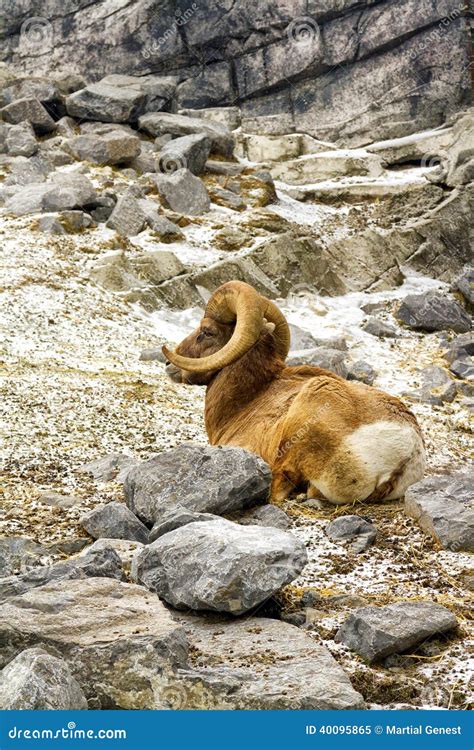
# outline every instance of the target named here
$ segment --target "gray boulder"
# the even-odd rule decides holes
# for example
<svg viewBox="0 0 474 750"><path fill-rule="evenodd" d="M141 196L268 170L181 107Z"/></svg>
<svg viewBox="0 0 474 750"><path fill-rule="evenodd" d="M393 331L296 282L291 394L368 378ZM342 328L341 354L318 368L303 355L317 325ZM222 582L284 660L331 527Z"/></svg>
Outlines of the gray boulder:
<svg viewBox="0 0 474 750"><path fill-rule="evenodd" d="M146 524L154 524L164 519L167 514L178 506L194 511L221 515L244 509L267 499L271 482L271 472L269 466L255 454L240 448L203 446L184 444L177 448L158 455L138 465L127 474L124 485L125 499L129 508Z"/></svg>
<svg viewBox="0 0 474 750"><path fill-rule="evenodd" d="M470 331L472 322L469 315L457 302L436 292L430 292L419 295L408 295L403 301L396 313L397 319L411 328L428 331L451 330L460 333Z"/></svg>
<svg viewBox="0 0 474 750"><path fill-rule="evenodd" d="M3 120L12 124L18 124L25 121L29 122L39 135L43 135L54 130L56 125L53 119L43 105L35 98L22 98L14 101L1 109L0 110L0 116Z"/></svg>
<svg viewBox="0 0 474 750"><path fill-rule="evenodd" d="M78 136L69 141L67 145L68 150L79 160L87 161L102 165L110 165L121 164L133 160L140 152L141 145L138 137L117 130L98 135L90 134L86 134Z"/></svg>
<svg viewBox="0 0 474 750"><path fill-rule="evenodd" d="M291 352L322 347L343 351L347 351L347 342L345 338L341 336L332 337L323 339L317 337L293 324L289 324L291 336Z"/></svg>
<svg viewBox="0 0 474 750"><path fill-rule="evenodd" d="M347 378L349 380L355 380L371 386L377 377L377 373L371 365L363 360L356 360L358 361L348 363Z"/></svg>
<svg viewBox="0 0 474 750"><path fill-rule="evenodd" d="M104 550L111 550L119 556L123 571L129 579L132 560L136 553L144 548L144 543L124 539L118 539L102 538L97 540L92 544L87 546L83 549L79 551L78 556L81 557Z"/></svg>
<svg viewBox="0 0 474 750"><path fill-rule="evenodd" d="M474 333L469 332L455 337L449 344L446 349L443 349L443 355L450 364L457 359L465 357L467 355L474 356Z"/></svg>
<svg viewBox="0 0 474 750"><path fill-rule="evenodd" d="M242 526L220 518L216 521L196 522L179 528L162 536L137 555L132 564L132 578L143 584L178 609L211 610L239 615L260 604L298 576L308 560L304 545L289 533L274 528L257 526Z"/></svg>
<svg viewBox="0 0 474 750"><path fill-rule="evenodd" d="M36 140L32 126L28 123L21 123L21 124L10 126L6 132L5 141L5 146L7 153L13 156L20 156L29 157L35 154L38 150L38 144Z"/></svg>
<svg viewBox="0 0 474 750"><path fill-rule="evenodd" d="M21 574L0 578L0 601L23 594L28 591L55 581L81 579L93 577L107 577L121 579L123 575L120 558L111 548L100 550L92 550L83 557L70 559L66 561L47 566L39 567Z"/></svg>
<svg viewBox="0 0 474 750"><path fill-rule="evenodd" d="M144 229L146 222L146 217L140 206L139 201L131 195L125 194L119 198L109 218L106 223L106 226L117 231L118 234L125 237L136 235Z"/></svg>
<svg viewBox="0 0 474 750"><path fill-rule="evenodd" d="M134 88L117 86L99 82L89 85L85 88L70 94L66 99L66 108L68 115L83 120L120 123L125 122L135 122L143 109L146 97L144 93Z"/></svg>
<svg viewBox="0 0 474 750"><path fill-rule="evenodd" d="M95 539L103 538L122 539L140 542L146 544L148 541L149 532L145 525L122 503L118 502L111 502L98 506L81 517L80 522L83 528Z"/></svg>
<svg viewBox="0 0 474 750"><path fill-rule="evenodd" d="M398 333L395 327L371 315L361 326L363 330L372 335L381 338L387 337L392 338L397 337Z"/></svg>
<svg viewBox="0 0 474 750"><path fill-rule="evenodd" d="M138 463L135 459L129 455L118 453L112 453L80 466L78 470L84 473L90 474L97 483L112 481L123 482L129 470Z"/></svg>
<svg viewBox="0 0 474 750"><path fill-rule="evenodd" d="M456 382L443 368L433 365L424 368L421 372L422 380L421 388L412 393L407 393L406 395L422 402L437 405L452 402L457 394L457 389Z"/></svg>
<svg viewBox="0 0 474 750"><path fill-rule="evenodd" d="M265 504L239 514L234 520L241 525L251 525L267 527L272 527L284 530L288 529L291 523L289 516L280 508L271 504Z"/></svg>
<svg viewBox="0 0 474 750"><path fill-rule="evenodd" d="M321 368L333 372L343 378L347 377L348 372L347 353L342 351L325 347L317 347L317 348L301 352L295 352L288 358L287 363L289 366L300 365L309 365Z"/></svg>
<svg viewBox="0 0 474 750"><path fill-rule="evenodd" d="M22 652L7 665L0 674L0 710L86 710L88 706L85 696L79 684L72 675L68 666L64 660L48 653L41 648L31 648Z"/></svg>
<svg viewBox="0 0 474 750"><path fill-rule="evenodd" d="M209 211L210 205L210 199L205 186L201 180L195 176L186 168L182 168L169 175L160 175L157 179L157 185L159 193L164 199L170 208L177 213L187 215L199 215Z"/></svg>
<svg viewBox="0 0 474 750"><path fill-rule="evenodd" d="M207 120L188 117L181 115L161 112L155 113L143 115L139 120L140 129L155 137L167 134L177 137L199 134L207 136L211 143L211 151L228 157L232 156L234 145L234 140L229 130L223 124Z"/></svg>
<svg viewBox="0 0 474 750"><path fill-rule="evenodd" d="M26 648L37 645L51 647L66 660L72 673L84 692L92 707L106 709L152 709L157 707L156 686L162 674L187 665L187 641L182 627L175 623L159 599L142 587L107 578L93 579L60 581L37 588L3 604L0 613L0 640L2 644L0 667L5 665Z"/></svg>
<svg viewBox="0 0 474 750"><path fill-rule="evenodd" d="M455 288L460 292L468 304L474 305L474 268L472 266L465 269L461 275L456 280L454 284Z"/></svg>
<svg viewBox="0 0 474 750"><path fill-rule="evenodd" d="M360 516L354 515L346 515L337 518L330 522L326 528L326 534L332 541L349 544L353 552L358 553L366 551L375 541L377 534L377 530L372 522Z"/></svg>
<svg viewBox="0 0 474 750"><path fill-rule="evenodd" d="M155 523L149 535L149 541L150 543L162 536L176 529L192 523L219 520L219 516L207 513L202 513L195 511L191 511L181 506L176 506L162 519Z"/></svg>
<svg viewBox="0 0 474 750"><path fill-rule="evenodd" d="M194 174L198 175L202 174L205 168L206 161L209 155L211 146L211 141L209 137L201 132L196 134L179 137L170 141L164 145L160 152L156 171L166 174L170 174L180 169L186 168Z"/></svg>
<svg viewBox="0 0 474 750"><path fill-rule="evenodd" d="M25 571L36 563L41 563L48 555L48 550L43 546L26 537L4 536L0 538L0 572L7 576L15 574L21 571Z"/></svg>
<svg viewBox="0 0 474 750"><path fill-rule="evenodd" d="M392 654L406 652L432 636L450 631L457 627L457 619L447 608L435 603L419 601L404 601L381 607L369 606L357 610L350 615L336 634L336 641L342 643L360 655L369 663L379 661Z"/></svg>
<svg viewBox="0 0 474 750"><path fill-rule="evenodd" d="M43 232L50 234L65 235L66 233L65 229L55 216L48 215L50 216L43 216L38 220L37 225L37 230Z"/></svg>
<svg viewBox="0 0 474 750"><path fill-rule="evenodd" d="M465 380L474 381L474 357L465 355L455 360L450 366L450 371L456 376Z"/></svg>
<svg viewBox="0 0 474 750"><path fill-rule="evenodd" d="M190 665L172 677L167 692L167 706L172 709L297 710L360 709L364 707L362 696L352 687L348 676L326 648L298 628L281 621L262 617L248 617L233 621L215 616L212 619L176 613L176 617L185 629L190 643Z"/></svg>
<svg viewBox="0 0 474 750"><path fill-rule="evenodd" d="M450 475L431 476L408 488L405 495L405 511L407 515L415 519L424 531L431 535L443 548L455 551L463 551L474 552L474 498L472 492L474 481L473 472L461 472Z"/></svg>
<svg viewBox="0 0 474 750"><path fill-rule="evenodd" d="M247 205L241 196L230 190L217 187L212 187L210 195L213 203L233 210L242 211L247 207Z"/></svg>

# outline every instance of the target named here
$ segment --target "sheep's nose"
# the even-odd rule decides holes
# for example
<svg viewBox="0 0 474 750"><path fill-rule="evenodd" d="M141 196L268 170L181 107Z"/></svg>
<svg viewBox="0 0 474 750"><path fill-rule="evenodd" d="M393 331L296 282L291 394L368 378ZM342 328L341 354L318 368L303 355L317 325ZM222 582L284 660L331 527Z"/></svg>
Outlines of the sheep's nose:
<svg viewBox="0 0 474 750"><path fill-rule="evenodd" d="M169 360L166 360L165 362L165 366L167 367L171 364Z"/></svg>

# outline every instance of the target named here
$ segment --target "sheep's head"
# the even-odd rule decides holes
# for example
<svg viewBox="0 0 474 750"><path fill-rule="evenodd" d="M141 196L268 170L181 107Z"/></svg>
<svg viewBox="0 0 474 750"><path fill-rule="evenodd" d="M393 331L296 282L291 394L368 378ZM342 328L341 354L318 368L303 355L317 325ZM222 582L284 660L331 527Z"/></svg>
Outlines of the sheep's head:
<svg viewBox="0 0 474 750"><path fill-rule="evenodd" d="M173 353L163 346L163 352L167 359L167 374L176 382L198 385L207 385L218 371L236 361L252 348L262 334L270 330L274 332L277 355L284 360L288 354L290 339L289 328L283 315L274 304L257 293L251 286L239 281L231 281L223 285L216 290L207 304L204 316L196 330L183 340Z"/></svg>

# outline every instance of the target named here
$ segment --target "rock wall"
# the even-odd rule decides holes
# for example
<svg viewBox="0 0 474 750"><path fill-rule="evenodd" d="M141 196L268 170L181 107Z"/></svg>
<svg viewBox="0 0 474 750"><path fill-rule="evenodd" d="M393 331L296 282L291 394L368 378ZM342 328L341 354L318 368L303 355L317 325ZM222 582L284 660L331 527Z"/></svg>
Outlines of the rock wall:
<svg viewBox="0 0 474 750"><path fill-rule="evenodd" d="M164 73L177 76L179 83L173 105L174 109L236 104L242 107L244 131L279 134L297 131L344 144L360 145L376 138L396 137L442 123L449 114L466 104L469 94L469 16L466 0L387 0L383 2L348 0L227 0L218 3L207 0L111 0L107 2L84 0L33 0L27 4L4 0L0 58L31 74L68 70L96 80L109 73L145 74Z"/></svg>

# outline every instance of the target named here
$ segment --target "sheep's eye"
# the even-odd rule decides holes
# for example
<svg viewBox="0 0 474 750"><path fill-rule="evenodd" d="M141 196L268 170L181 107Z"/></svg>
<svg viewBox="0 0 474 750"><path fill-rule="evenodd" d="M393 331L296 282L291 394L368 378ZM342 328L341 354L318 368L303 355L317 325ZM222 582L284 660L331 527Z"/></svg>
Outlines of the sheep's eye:
<svg viewBox="0 0 474 750"><path fill-rule="evenodd" d="M213 333L209 330L207 329L203 329L200 333L197 338L197 342L201 342L206 338L212 337Z"/></svg>

